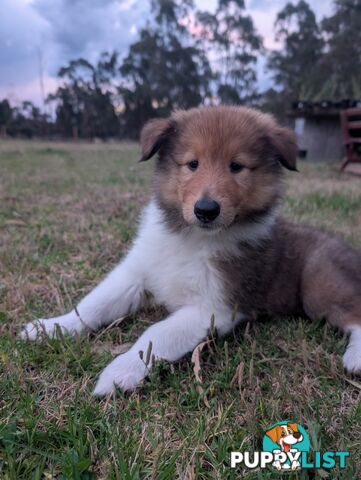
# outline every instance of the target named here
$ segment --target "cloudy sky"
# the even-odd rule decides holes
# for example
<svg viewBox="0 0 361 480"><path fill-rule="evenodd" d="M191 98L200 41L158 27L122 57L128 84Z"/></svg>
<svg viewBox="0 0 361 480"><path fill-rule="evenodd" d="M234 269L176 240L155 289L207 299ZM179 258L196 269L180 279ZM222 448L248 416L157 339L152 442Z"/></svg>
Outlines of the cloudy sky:
<svg viewBox="0 0 361 480"><path fill-rule="evenodd" d="M128 47L136 38L137 32L145 23L149 10L149 0L1 0L0 27L0 99L7 96L14 104L28 98L38 104L42 103L39 79L39 68L42 68L46 95L56 89L57 83L56 74L59 68L70 59L81 56L94 61L102 51L116 49L122 55L126 53ZM247 10L252 16L259 32L264 38L265 46L269 48L278 48L274 41L273 26L276 14L288 0L246 0ZM332 0L309 0L319 19L332 12ZM258 72L260 87L264 88L270 85L269 76L264 71L264 62L261 58L258 67ZM200 9L214 10L217 0L195 0Z"/></svg>

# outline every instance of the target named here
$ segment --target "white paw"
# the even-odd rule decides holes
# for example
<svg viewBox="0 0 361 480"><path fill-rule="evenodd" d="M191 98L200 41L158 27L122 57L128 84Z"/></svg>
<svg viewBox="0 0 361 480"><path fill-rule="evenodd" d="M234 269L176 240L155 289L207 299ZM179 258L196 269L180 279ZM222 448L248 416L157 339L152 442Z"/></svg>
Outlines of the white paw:
<svg viewBox="0 0 361 480"><path fill-rule="evenodd" d="M346 352L343 357L343 365L347 372L352 373L361 373L361 345L357 343L348 345Z"/></svg>
<svg viewBox="0 0 361 480"><path fill-rule="evenodd" d="M99 396L106 395L114 392L117 386L123 390L123 391L134 390L142 381L148 373L148 369L137 354L134 352L130 351L117 357L101 372L95 388L93 394Z"/></svg>
<svg viewBox="0 0 361 480"><path fill-rule="evenodd" d="M40 338L45 335L50 337L54 337L57 330L57 326L59 326L63 333L75 334L75 332L80 332L84 329L79 319L71 313L65 315L49 319L39 319L32 322L27 323L23 328L19 335L21 339L28 340L36 340Z"/></svg>

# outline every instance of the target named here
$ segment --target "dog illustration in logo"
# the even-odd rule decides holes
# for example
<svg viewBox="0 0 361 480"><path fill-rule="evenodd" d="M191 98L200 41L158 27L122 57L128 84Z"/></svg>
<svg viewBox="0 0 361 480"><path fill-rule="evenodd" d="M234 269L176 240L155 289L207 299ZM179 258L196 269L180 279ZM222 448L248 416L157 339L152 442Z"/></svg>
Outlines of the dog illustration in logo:
<svg viewBox="0 0 361 480"><path fill-rule="evenodd" d="M279 453L284 452L287 454L288 452L295 453L298 451L297 448L292 448L296 443L302 442L303 438L302 433L298 429L297 423L288 423L283 425L277 425L271 429L266 432L266 434L274 443L278 444L282 448L279 450L274 450L273 453ZM292 468L293 471L300 466L300 462L296 461L297 460L293 461L291 466L285 462L281 465L280 461L276 460L272 465L279 470Z"/></svg>

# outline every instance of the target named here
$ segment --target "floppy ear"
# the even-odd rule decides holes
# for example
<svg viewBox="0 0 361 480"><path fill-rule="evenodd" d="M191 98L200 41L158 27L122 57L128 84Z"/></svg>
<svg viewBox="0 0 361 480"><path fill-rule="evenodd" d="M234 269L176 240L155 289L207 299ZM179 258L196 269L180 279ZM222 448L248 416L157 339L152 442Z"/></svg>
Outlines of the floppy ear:
<svg viewBox="0 0 361 480"><path fill-rule="evenodd" d="M298 432L298 427L296 423L288 423L288 425L287 426L291 428L293 431L294 432Z"/></svg>
<svg viewBox="0 0 361 480"><path fill-rule="evenodd" d="M271 442L278 443L280 436L280 429L279 424L271 429L265 432L268 437L273 441Z"/></svg>
<svg viewBox="0 0 361 480"><path fill-rule="evenodd" d="M142 156L140 161L145 161L149 159L157 153L162 146L166 141L171 133L176 131L170 119L154 119L147 122L143 128L141 132L140 139L142 150Z"/></svg>
<svg viewBox="0 0 361 480"><path fill-rule="evenodd" d="M281 164L283 166L289 170L294 171L298 171L296 162L297 158L297 153L298 149L297 144L296 137L293 131L287 128L277 126L271 134L270 140L275 150L275 154L277 159Z"/></svg>

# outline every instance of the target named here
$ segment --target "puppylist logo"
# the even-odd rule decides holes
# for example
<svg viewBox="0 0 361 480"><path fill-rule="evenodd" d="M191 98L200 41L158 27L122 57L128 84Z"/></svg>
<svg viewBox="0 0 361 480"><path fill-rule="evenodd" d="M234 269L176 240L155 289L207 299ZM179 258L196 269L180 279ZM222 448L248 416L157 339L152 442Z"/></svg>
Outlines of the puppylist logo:
<svg viewBox="0 0 361 480"><path fill-rule="evenodd" d="M273 468L279 471L286 471L304 469L316 469L320 468L331 469L337 466L341 469L345 469L346 461L350 454L348 451L338 451L314 452L313 458L310 462L310 441L306 430L299 424L289 421L282 421L274 424L265 431L262 444L263 449L259 452L231 452L231 468L235 468L240 465L244 466L250 469L259 468L263 469L269 467Z"/></svg>

